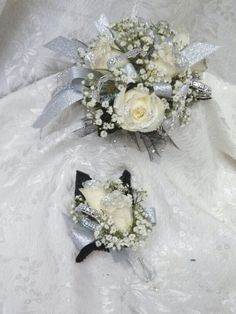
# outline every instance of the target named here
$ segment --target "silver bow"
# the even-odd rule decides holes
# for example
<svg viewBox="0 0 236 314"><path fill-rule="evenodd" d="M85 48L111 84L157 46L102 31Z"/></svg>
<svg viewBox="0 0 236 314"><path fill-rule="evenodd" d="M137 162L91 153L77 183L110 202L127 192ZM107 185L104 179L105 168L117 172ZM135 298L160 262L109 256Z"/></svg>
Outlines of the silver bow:
<svg viewBox="0 0 236 314"><path fill-rule="evenodd" d="M62 82L63 86L57 90L55 94L34 123L33 126L35 128L43 128L54 118L62 111L76 102L81 100L83 98L82 93L82 86L81 81L89 74L87 73L93 72L96 76L100 75L95 71L75 65L72 66L58 75ZM69 40L65 38L60 36L45 45L48 48L55 52L57 52L73 59L76 59L77 55L77 51L79 47L87 48L87 45L75 39Z"/></svg>

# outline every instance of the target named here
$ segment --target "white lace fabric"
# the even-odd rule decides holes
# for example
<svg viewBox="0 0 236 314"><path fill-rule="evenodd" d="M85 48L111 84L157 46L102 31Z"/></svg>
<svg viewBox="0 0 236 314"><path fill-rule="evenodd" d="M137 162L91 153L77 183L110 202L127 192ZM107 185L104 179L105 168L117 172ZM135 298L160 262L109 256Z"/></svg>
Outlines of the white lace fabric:
<svg viewBox="0 0 236 314"><path fill-rule="evenodd" d="M93 134L82 139L71 133L79 123L81 108L76 105L63 113L52 126L43 132L41 140L38 132L31 125L49 100L56 85L55 73L68 66L69 62L42 48L42 44L59 35L87 40L95 35L94 20L103 12L113 20L129 14L133 4L128 1L109 1L91 0L67 1L5 0L0 3L0 92L2 97L0 101L0 268L0 314L118 314L154 314L158 313L219 314L236 313L236 277L235 273L236 245L236 121L235 104L236 94L234 65L236 48L233 33L236 26L235 2L214 0L202 1L173 0L143 1L137 2L139 12L146 18L157 20L165 18L181 29L183 25L192 35L192 39L204 39L223 46L212 58L205 79L213 90L213 100L198 102L193 109L192 120L187 127L176 130L172 135L180 150L170 146L166 148L160 160L150 162L147 153L139 152L127 137L120 135L114 142L112 137L106 141ZM75 173L77 169L87 172L94 178L118 177L125 168L132 172L134 185L144 187L149 193L147 204L157 208L157 224L145 248L134 254L134 258L141 257L155 270L156 276L148 282L141 280L125 262L114 262L111 254L99 252L91 254L82 264L75 264L76 250L67 234L62 215L67 209L73 196Z"/></svg>

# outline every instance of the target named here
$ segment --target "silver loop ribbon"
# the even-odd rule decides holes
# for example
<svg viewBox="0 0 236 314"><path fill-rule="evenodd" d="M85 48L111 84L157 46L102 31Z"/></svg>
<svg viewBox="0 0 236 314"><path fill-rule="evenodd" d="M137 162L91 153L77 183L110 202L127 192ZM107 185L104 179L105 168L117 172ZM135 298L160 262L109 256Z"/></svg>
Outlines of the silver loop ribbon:
<svg viewBox="0 0 236 314"><path fill-rule="evenodd" d="M79 204L76 208L75 210L79 212L81 212L87 215L96 219L97 215L97 211L96 210L89 207L88 205L84 204Z"/></svg>
<svg viewBox="0 0 236 314"><path fill-rule="evenodd" d="M143 51L141 48L136 48L134 49L129 51L125 53L114 56L110 58L107 62L108 69L116 65L117 62L120 62L126 59L132 58L135 57Z"/></svg>
<svg viewBox="0 0 236 314"><path fill-rule="evenodd" d="M167 83L165 83L159 82L161 83L157 83L153 85L154 91L157 96L166 98L170 98L172 97L172 93L173 93L171 84Z"/></svg>
<svg viewBox="0 0 236 314"><path fill-rule="evenodd" d="M98 225L99 224L95 221L92 221L89 217L83 216L81 220L80 221L80 222L84 227L89 229L93 231L95 231L95 230Z"/></svg>
<svg viewBox="0 0 236 314"><path fill-rule="evenodd" d="M157 83L153 85L154 91L157 96L167 98L167 99L172 98L173 90L171 84L167 83ZM181 97L186 98L189 88L189 84L184 84L180 89L180 91Z"/></svg>
<svg viewBox="0 0 236 314"><path fill-rule="evenodd" d="M67 83L70 82L72 83L73 86L73 81L78 79L82 80L85 77L90 73L93 71L87 68L79 67L75 65L65 70L59 74L58 78L61 79L63 85L69 84Z"/></svg>
<svg viewBox="0 0 236 314"><path fill-rule="evenodd" d="M138 76L138 75L133 65L134 64L129 63L127 64L122 68L124 69L126 74L128 78L128 82L135 82L135 80Z"/></svg>
<svg viewBox="0 0 236 314"><path fill-rule="evenodd" d="M100 94L103 84L104 84L108 81L114 78L113 77L111 74L106 74L99 78L99 79L97 83L97 88L93 93L93 97L98 101L100 101Z"/></svg>

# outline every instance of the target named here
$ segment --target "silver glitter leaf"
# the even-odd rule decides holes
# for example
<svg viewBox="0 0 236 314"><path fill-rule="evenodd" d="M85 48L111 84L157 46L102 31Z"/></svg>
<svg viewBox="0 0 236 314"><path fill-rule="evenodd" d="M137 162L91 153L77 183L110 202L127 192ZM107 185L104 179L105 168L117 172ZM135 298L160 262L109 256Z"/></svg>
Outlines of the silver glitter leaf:
<svg viewBox="0 0 236 314"><path fill-rule="evenodd" d="M190 67L197 63L211 54L216 51L219 47L208 43L195 42L182 50L181 54L182 58L187 60Z"/></svg>
<svg viewBox="0 0 236 314"><path fill-rule="evenodd" d="M44 45L47 48L62 55L66 56L70 58L76 59L78 55L78 48L82 47L82 48L86 49L87 47L88 46L84 43L76 39L74 39L70 40L62 36L58 36L60 37L57 37L51 41Z"/></svg>
<svg viewBox="0 0 236 314"><path fill-rule="evenodd" d="M113 36L110 30L109 31L110 26L109 22L107 18L104 14L102 14L99 19L99 20L95 22L95 25L97 30L100 36L101 35L107 37L108 39L112 39L113 37Z"/></svg>

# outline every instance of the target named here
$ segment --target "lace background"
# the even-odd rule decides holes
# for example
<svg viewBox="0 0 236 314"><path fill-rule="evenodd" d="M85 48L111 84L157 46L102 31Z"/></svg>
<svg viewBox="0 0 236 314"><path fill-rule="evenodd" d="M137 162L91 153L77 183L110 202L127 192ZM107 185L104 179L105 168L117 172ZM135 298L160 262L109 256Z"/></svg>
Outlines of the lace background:
<svg viewBox="0 0 236 314"><path fill-rule="evenodd" d="M0 172L0 313L7 314L157 314L161 313L182 314L223 314L236 313L236 160L236 115L235 111L236 87L235 54L236 4L235 0L169 0L135 1L119 0L0 0L0 7ZM78 123L79 107L75 106L65 112L40 139L38 131L31 128L33 122L49 100L56 83L55 73L68 66L70 62L43 48L43 44L59 35L74 37L86 41L95 35L94 21L103 12L113 21L131 13L133 4L137 4L139 15L154 20L167 19L178 29L184 29L190 32L192 40L207 40L223 47L210 60L206 80L214 89L213 100L196 104L193 110L193 119L187 127L176 131L173 137L181 150L167 147L160 160L150 163L147 154L138 152L123 135L116 141L99 139L93 135L80 139L71 133ZM75 169L83 170L98 178L109 176L119 176L124 167L132 172L134 185L141 185L149 191L148 205L156 206L158 222L146 248L135 254L132 259L142 256L156 274L150 282L146 282L122 261L114 263L112 255L104 253L93 254L83 264L74 264L76 251L67 234L62 215L70 203L73 194Z"/></svg>

